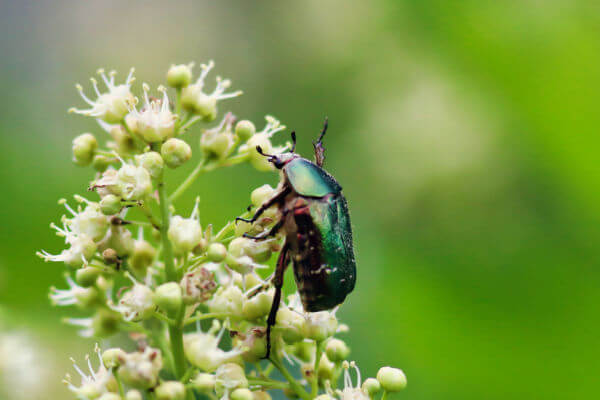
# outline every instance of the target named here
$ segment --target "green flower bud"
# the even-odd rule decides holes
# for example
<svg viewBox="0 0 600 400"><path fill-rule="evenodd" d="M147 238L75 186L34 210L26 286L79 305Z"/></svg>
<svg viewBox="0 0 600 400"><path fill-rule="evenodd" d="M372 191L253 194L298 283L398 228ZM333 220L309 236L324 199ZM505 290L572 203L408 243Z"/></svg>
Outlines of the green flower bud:
<svg viewBox="0 0 600 400"><path fill-rule="evenodd" d="M240 347L245 352L241 355L244 361L250 363L255 363L263 359L266 352L266 330L263 328L251 328L247 334L238 334L235 341L236 347Z"/></svg>
<svg viewBox="0 0 600 400"><path fill-rule="evenodd" d="M384 390L390 392L396 392L401 390L405 388L407 384L407 380L405 374L401 369L389 367L383 367L379 369L377 375L377 379L381 385Z"/></svg>
<svg viewBox="0 0 600 400"><path fill-rule="evenodd" d="M181 382L177 381L165 381L155 388L155 395L158 400L184 400L186 395L185 386Z"/></svg>
<svg viewBox="0 0 600 400"><path fill-rule="evenodd" d="M143 398L142 393L137 390L133 389L128 391L127 392L125 396L125 400L143 400Z"/></svg>
<svg viewBox="0 0 600 400"><path fill-rule="evenodd" d="M249 139L247 143L249 154L249 159L250 163L253 167L259 171L263 171L265 172L274 170L273 164L268 161L268 157L263 156L257 151L256 147L260 146L263 152L267 154L273 154L273 147L270 140L268 136L260 134L256 134Z"/></svg>
<svg viewBox="0 0 600 400"><path fill-rule="evenodd" d="M347 346L342 340L335 338L331 338L327 342L325 350L328 358L332 361L337 363L344 361L348 356L351 350Z"/></svg>
<svg viewBox="0 0 600 400"><path fill-rule="evenodd" d="M337 325L337 320L333 314L327 311L321 311L308 314L304 326L304 336L315 341L322 341L333 335L336 331Z"/></svg>
<svg viewBox="0 0 600 400"><path fill-rule="evenodd" d="M225 287L221 286L217 290L212 299L210 300L208 305L211 312L221 314L227 314L233 317L241 318L242 314L243 300L244 296L241 290L236 286L229 286Z"/></svg>
<svg viewBox="0 0 600 400"><path fill-rule="evenodd" d="M213 391L215 386L215 376L211 374L207 373L198 373L191 381L190 383L194 389L198 390L202 393L208 393Z"/></svg>
<svg viewBox="0 0 600 400"><path fill-rule="evenodd" d="M93 158L92 162L92 166L95 170L99 172L103 172L110 166L111 162L111 158L108 157L104 155L96 154Z"/></svg>
<svg viewBox="0 0 600 400"><path fill-rule="evenodd" d="M234 143L234 137L230 130L220 131L217 127L217 129L208 130L204 131L200 139L200 147L207 159L217 159L219 160L225 158L229 153Z"/></svg>
<svg viewBox="0 0 600 400"><path fill-rule="evenodd" d="M290 346L293 354L302 361L306 362L310 362L315 352L314 345L312 342L304 341L300 341Z"/></svg>
<svg viewBox="0 0 600 400"><path fill-rule="evenodd" d="M109 392L105 393L96 400L122 400L122 399L119 395L115 393L114 393Z"/></svg>
<svg viewBox="0 0 600 400"><path fill-rule="evenodd" d="M287 308L280 308L277 313L276 322L276 327L281 334L284 341L289 344L297 342L304 339L304 334L303 334L305 322L305 318L298 313Z"/></svg>
<svg viewBox="0 0 600 400"><path fill-rule="evenodd" d="M82 288L76 292L75 297L77 300L77 305L83 308L90 308L99 304L102 297L101 293L99 292L97 288L93 287L86 288Z"/></svg>
<svg viewBox="0 0 600 400"><path fill-rule="evenodd" d="M119 259L118 255L115 249L111 248L108 248L104 250L102 254L103 260L106 264L111 265L116 263L120 260Z"/></svg>
<svg viewBox="0 0 600 400"><path fill-rule="evenodd" d="M161 148L161 154L166 165L171 168L176 168L180 166L190 159L192 155L191 147L184 141L176 138L171 138L164 143Z"/></svg>
<svg viewBox="0 0 600 400"><path fill-rule="evenodd" d="M182 292L181 288L178 283L173 282L169 282L159 286L155 291L154 296L154 301L156 305L170 315L174 315L181 309L182 301Z"/></svg>
<svg viewBox="0 0 600 400"><path fill-rule="evenodd" d="M96 138L90 133L84 133L75 138L72 143L73 160L76 164L81 166L85 166L89 165L92 161L94 156L95 150L97 149L98 145Z"/></svg>
<svg viewBox="0 0 600 400"><path fill-rule="evenodd" d="M99 204L100 205L100 209L103 214L108 216L116 214L120 212L122 208L121 199L113 194L108 194L102 198Z"/></svg>
<svg viewBox="0 0 600 400"><path fill-rule="evenodd" d="M152 179L157 179L161 177L163 172L164 164L163 159L159 153L152 151L150 151L137 156L136 155L136 159L139 165L148 171Z"/></svg>
<svg viewBox="0 0 600 400"><path fill-rule="evenodd" d="M81 286L86 288L90 287L94 285L100 273L99 269L95 267L84 267L77 270L75 276L75 281Z"/></svg>
<svg viewBox="0 0 600 400"><path fill-rule="evenodd" d="M253 393L253 396L254 400L272 400L272 398L267 391L255 391L251 393Z"/></svg>
<svg viewBox="0 0 600 400"><path fill-rule="evenodd" d="M249 389L245 388L239 388L234 390L231 394L229 398L232 400L254 400L253 393Z"/></svg>
<svg viewBox="0 0 600 400"><path fill-rule="evenodd" d="M219 243L211 243L208 248L207 255L210 261L218 263L223 261L225 258L227 254L227 250L225 246L223 244Z"/></svg>
<svg viewBox="0 0 600 400"><path fill-rule="evenodd" d="M127 132L126 132L122 126L119 125L112 128L109 133L114 141L114 150L121 155L128 155L132 153L136 150L136 144L132 136Z"/></svg>
<svg viewBox="0 0 600 400"><path fill-rule="evenodd" d="M269 290L261 292L251 298L248 299L244 302L242 311L244 318L251 321L256 320L268 314L270 310L272 303L274 295L274 289Z"/></svg>
<svg viewBox="0 0 600 400"><path fill-rule="evenodd" d="M95 315L92 320L92 328L94 336L101 337L106 337L110 336L118 331L119 321L121 320L120 315L110 310L104 309L99 309Z"/></svg>
<svg viewBox="0 0 600 400"><path fill-rule="evenodd" d="M335 364L329 360L325 353L321 358L317 372L319 380L323 382L329 380L331 381L334 377L335 368Z"/></svg>
<svg viewBox="0 0 600 400"><path fill-rule="evenodd" d="M246 141L256 133L256 130L254 125L251 121L247 120L241 120L236 124L235 129L235 133L241 141Z"/></svg>
<svg viewBox="0 0 600 400"><path fill-rule="evenodd" d="M151 244L144 240L136 240L134 243L134 248L133 253L130 258L130 266L135 272L145 276L146 269L153 263L156 255L156 250Z"/></svg>
<svg viewBox="0 0 600 400"><path fill-rule="evenodd" d="M110 348L112 349L105 350L102 354L102 361L106 368L115 368L121 365L121 363L125 358L127 354L125 351L119 348Z"/></svg>
<svg viewBox="0 0 600 400"><path fill-rule="evenodd" d="M240 388L248 388L248 382L243 369L240 365L232 363L226 363L217 368L215 375L215 392L220 399L226 392L230 393L234 390Z"/></svg>
<svg viewBox="0 0 600 400"><path fill-rule="evenodd" d="M268 200L275 194L276 190L269 185L265 184L253 190L251 194L251 201L254 206L259 207Z"/></svg>
<svg viewBox="0 0 600 400"><path fill-rule="evenodd" d="M158 382L158 376L163 364L160 350L146 347L143 352L136 352L126 354L118 370L119 375L123 382L136 389L145 390L156 386Z"/></svg>
<svg viewBox="0 0 600 400"><path fill-rule="evenodd" d="M379 392L381 388L381 384L380 383L377 379L373 378L368 378L363 382L362 386L362 390L366 393L372 398L374 396Z"/></svg>
<svg viewBox="0 0 600 400"><path fill-rule="evenodd" d="M202 92L202 87L200 87L196 84L194 84L183 88L181 98L182 106L187 110L200 116L206 122L211 122L216 118L217 112L217 98L207 95Z"/></svg>
<svg viewBox="0 0 600 400"><path fill-rule="evenodd" d="M175 65L171 65L167 73L167 84L172 87L176 88L180 88L187 87L191 83L193 62L187 65L183 64Z"/></svg>
<svg viewBox="0 0 600 400"><path fill-rule="evenodd" d="M127 229L119 225L112 225L110 229L110 235L101 242L102 248L109 248L114 250L120 258L126 257L133 253L135 249L135 241L130 231Z"/></svg>

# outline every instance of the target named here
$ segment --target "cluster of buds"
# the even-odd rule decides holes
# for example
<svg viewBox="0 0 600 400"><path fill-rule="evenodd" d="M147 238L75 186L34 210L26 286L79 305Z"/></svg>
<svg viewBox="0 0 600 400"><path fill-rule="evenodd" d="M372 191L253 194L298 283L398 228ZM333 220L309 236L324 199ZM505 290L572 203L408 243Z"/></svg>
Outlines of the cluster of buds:
<svg viewBox="0 0 600 400"><path fill-rule="evenodd" d="M215 65L211 62L201 65L199 75L194 81L193 64L172 65L167 72L165 85L152 90L148 84L141 85L141 102L134 94L133 68L123 84L114 83L116 72L99 71L103 88L92 78L95 99L88 97L79 84L77 88L90 108L71 111L97 120L106 140L85 132L74 139L72 148L75 165L92 167L87 198L75 195L76 206L60 201L67 211L59 224L50 224L67 246L56 255L42 250L37 254L46 261L65 263L67 289L51 288L50 297L55 306L76 306L88 316L64 320L80 328L79 334L102 339L118 335L129 337L137 351L111 348L99 354L98 367L87 358L89 373L74 367L82 379L79 385L69 376L64 380L77 399L90 400L185 400L204 394L211 398L241 400L270 399L270 391L281 390L292 398L372 398L377 392L388 393L402 389L407 382L401 370L385 367L374 377L353 385L349 376L349 347L339 336L349 329L337 319L336 310L311 313L304 312L297 292L282 301L270 334L271 358L264 360L267 349L267 321L276 294L267 277L276 253L281 250L282 235L260 242L244 237L265 232L282 216L277 208L268 208L255 223L229 221L219 231L200 217L199 197L190 213L175 209L176 201L202 173L244 163L264 172L274 168L255 148L277 155L290 145L273 145L273 135L286 128L275 118L267 115L265 127L258 132L250 120L239 120L228 112L215 124L221 102L241 95L239 91L227 92L232 82L217 76L213 90L206 90L208 75ZM197 152L198 159L187 178L171 193L167 193L168 170L188 165ZM277 189L263 184L250 193L251 207L239 217L246 217L274 195ZM185 133L198 123L215 125L202 127L199 143L188 143ZM276 367L286 381L278 381L269 374ZM298 381L287 369L296 366ZM342 378L345 386L337 388Z"/></svg>

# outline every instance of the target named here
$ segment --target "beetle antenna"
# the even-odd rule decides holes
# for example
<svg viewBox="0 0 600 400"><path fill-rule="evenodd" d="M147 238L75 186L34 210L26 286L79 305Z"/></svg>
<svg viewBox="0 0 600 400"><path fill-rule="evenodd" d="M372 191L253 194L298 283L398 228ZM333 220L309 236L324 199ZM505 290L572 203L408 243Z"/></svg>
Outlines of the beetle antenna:
<svg viewBox="0 0 600 400"><path fill-rule="evenodd" d="M274 157L274 155L272 155L264 153L261 147L262 146L256 146L256 149L258 153L264 156L269 157Z"/></svg>
<svg viewBox="0 0 600 400"><path fill-rule="evenodd" d="M325 117L325 118L322 130L319 137L317 141L317 143L321 143L324 136L327 130L328 126L328 117Z"/></svg>
<svg viewBox="0 0 600 400"><path fill-rule="evenodd" d="M289 151L293 153L295 152L296 144L296 135L295 131L292 131L291 134L291 136L293 144L291 150Z"/></svg>

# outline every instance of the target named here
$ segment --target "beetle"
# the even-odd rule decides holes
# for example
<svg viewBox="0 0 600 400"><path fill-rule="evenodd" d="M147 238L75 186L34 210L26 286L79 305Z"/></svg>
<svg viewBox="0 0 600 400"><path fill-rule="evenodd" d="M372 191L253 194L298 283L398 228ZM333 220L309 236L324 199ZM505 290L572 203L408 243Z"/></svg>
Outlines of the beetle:
<svg viewBox="0 0 600 400"><path fill-rule="evenodd" d="M267 350L265 358L269 358L271 347L271 328L275 325L277 312L280 305L284 274L288 265L292 262L296 282L304 310L310 312L329 310L342 303L346 297L354 288L356 280L356 264L353 246L352 230L347 203L340 186L336 179L322 168L324 160L324 148L322 142L328 126L328 119L326 118L318 140L313 143L315 158L314 162L302 157L295 152L296 142L295 132L291 133L293 145L290 151L275 155L265 154L259 145L255 149L281 172L281 181L276 192L271 198L260 205L251 219L236 218L245 222L254 223L264 211L273 206L278 206L280 217L270 230L255 236L243 235L254 240L264 240L282 231L286 237L276 264L275 272L271 281L275 288L275 293L268 317L266 334Z"/></svg>

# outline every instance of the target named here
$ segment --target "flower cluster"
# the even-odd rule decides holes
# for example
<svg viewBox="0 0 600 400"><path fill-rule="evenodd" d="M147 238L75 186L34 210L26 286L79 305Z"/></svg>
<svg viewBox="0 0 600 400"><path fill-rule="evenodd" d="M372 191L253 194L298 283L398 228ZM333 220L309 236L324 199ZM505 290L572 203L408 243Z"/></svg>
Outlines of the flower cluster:
<svg viewBox="0 0 600 400"><path fill-rule="evenodd" d="M85 132L73 140L72 153L75 164L93 168L87 197L74 195L75 205L63 199L58 202L66 208L66 214L51 226L65 241L65 248L55 254L42 250L37 254L46 261L63 263L67 268L65 289L51 288L50 299L57 306L75 306L88 316L64 319L68 323L80 327L80 335L104 339L117 335L128 335L131 348L109 348L103 352L97 347L98 363L87 358L87 372L75 365L80 381L67 376L64 382L79 400L193 399L202 394L212 399L270 399L269 391L281 390L290 397L330 399L368 398L401 390L407 383L401 370L384 366L375 377L362 382L355 363L347 361L350 350L339 336L349 329L336 318L336 310L306 313L296 292L280 303L272 333L270 359L264 359L267 347L267 319L276 293L266 278L274 254L281 250L282 236L259 242L245 237L269 230L280 216L276 208L269 209L255 223L236 223L234 218L218 230L203 217L201 224L199 199L190 213L177 211L176 201L201 175L215 169L245 163L262 172L274 169L256 150L257 145L270 155L282 152L290 143L280 146L272 144L273 135L286 128L275 118L267 115L265 127L259 132L251 121L238 119L228 112L215 124L222 101L239 96L240 91L228 92L231 82L218 76L213 90L205 89L214 63L201 64L199 76L193 81L193 64L172 65L165 78L170 89L160 86L153 91L148 84L141 85L142 102L133 93L133 68L123 84L115 84L115 72L98 71L105 87L101 89L95 79L91 80L96 98L87 97L81 85L76 86L89 109L71 108L72 112L96 119L102 131L97 135ZM197 164L173 192L167 193L168 170L187 166L196 150L186 140L185 133L199 123L209 125L201 130ZM246 217L276 192L270 185L259 186L250 194L251 208L238 217ZM350 367L357 371L357 383L351 382ZM276 380L272 373L276 369L285 380ZM298 367L296 374L289 371L290 366Z"/></svg>

